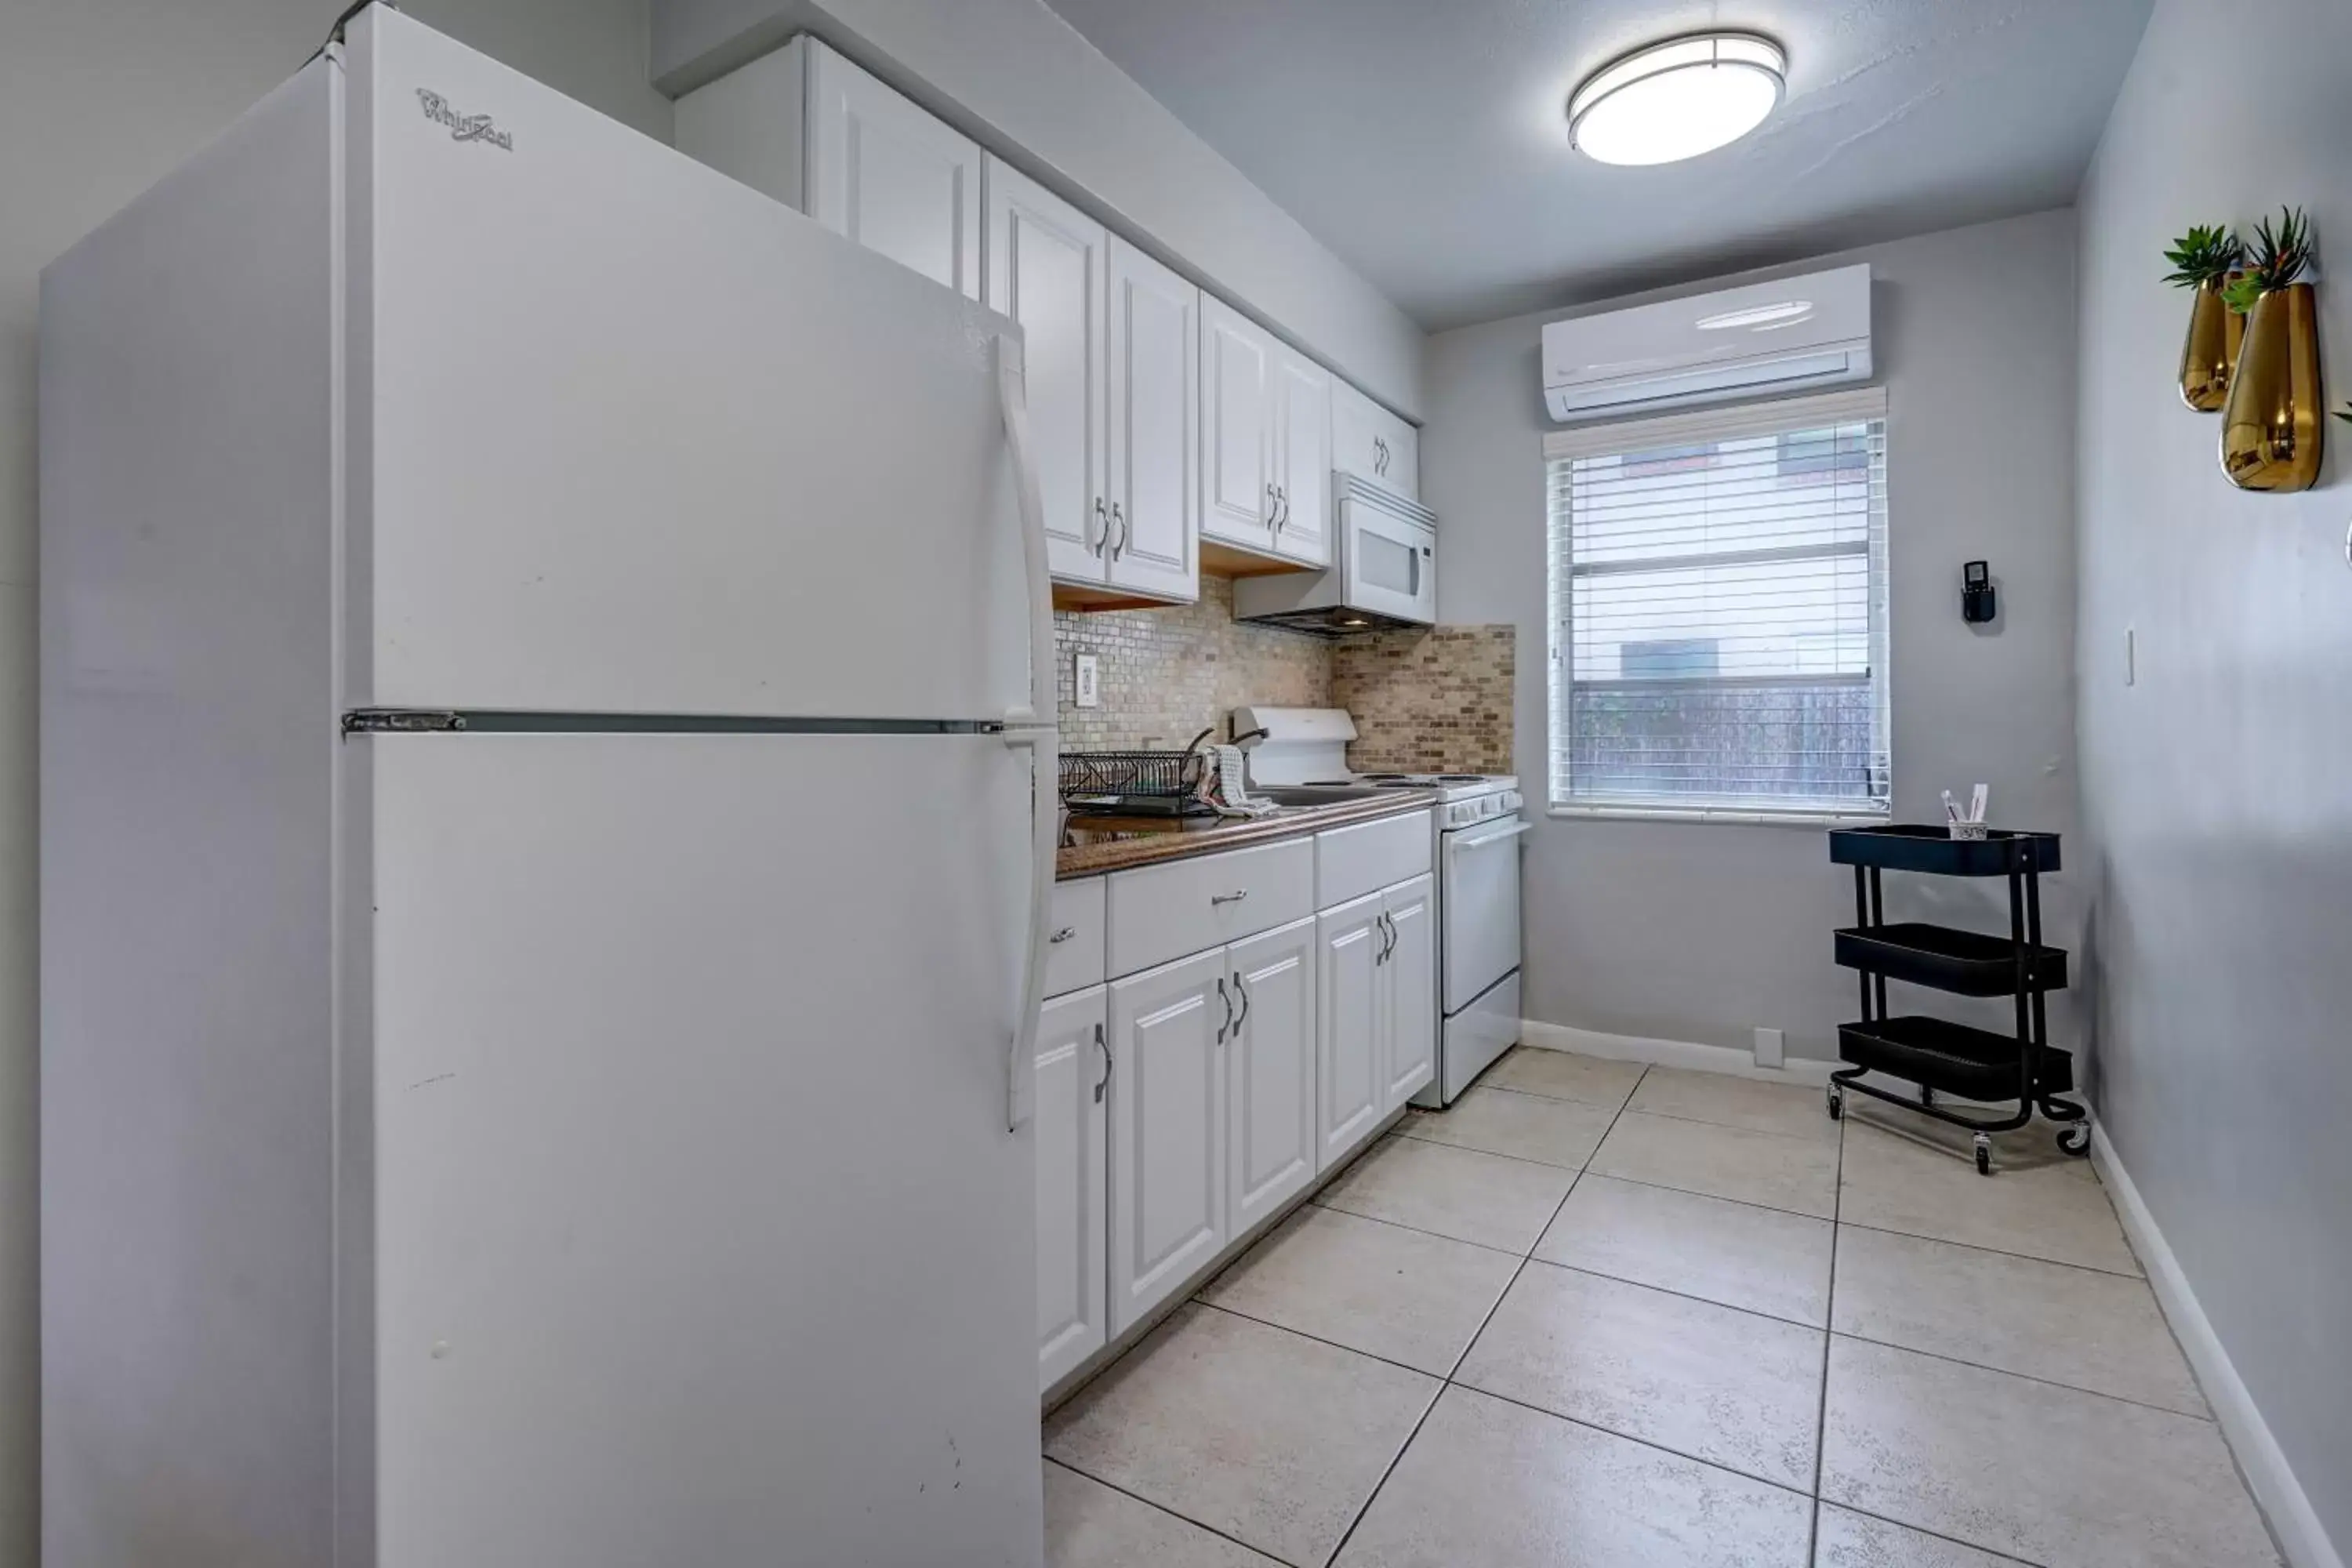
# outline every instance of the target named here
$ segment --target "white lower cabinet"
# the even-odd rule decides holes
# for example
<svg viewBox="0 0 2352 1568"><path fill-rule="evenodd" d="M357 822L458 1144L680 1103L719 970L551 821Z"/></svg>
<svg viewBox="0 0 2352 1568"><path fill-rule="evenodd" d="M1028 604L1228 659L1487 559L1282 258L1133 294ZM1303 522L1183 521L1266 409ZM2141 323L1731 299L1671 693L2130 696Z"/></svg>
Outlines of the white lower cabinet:
<svg viewBox="0 0 2352 1568"><path fill-rule="evenodd" d="M1230 981L1237 998L1235 1024L1227 1044L1228 1104L1227 1234L1235 1237L1276 1211L1308 1185L1318 1170L1316 1122L1317 1042L1317 921L1309 917L1226 949Z"/></svg>
<svg viewBox="0 0 2352 1568"><path fill-rule="evenodd" d="M1035 1061L1037 1079L1035 1129L1040 1391L1073 1370L1108 1342L1107 1289L1108 1082L1111 1070L1107 1041L1108 990L1099 985L1048 1002L1042 1013Z"/></svg>
<svg viewBox="0 0 2352 1568"><path fill-rule="evenodd" d="M1143 1316L1221 1249L1227 1237L1225 1205L1226 1048L1233 1012L1225 949L1220 948L1116 982L1109 988L1109 1046L1113 1065L1109 1091L1110 1332L1116 1335Z"/></svg>
<svg viewBox="0 0 2352 1568"><path fill-rule="evenodd" d="M1436 994L1436 952L1432 876L1425 874L1391 888L1381 897L1390 938L1381 967L1382 1058L1387 1076L1382 1114L1399 1109L1434 1078L1437 1035Z"/></svg>
<svg viewBox="0 0 2352 1568"><path fill-rule="evenodd" d="M1386 1078L1381 1045L1382 967L1380 958L1386 942L1383 894L1375 893L1324 912L1318 917L1318 1013L1317 1150L1318 1169L1328 1168L1355 1146L1383 1114Z"/></svg>

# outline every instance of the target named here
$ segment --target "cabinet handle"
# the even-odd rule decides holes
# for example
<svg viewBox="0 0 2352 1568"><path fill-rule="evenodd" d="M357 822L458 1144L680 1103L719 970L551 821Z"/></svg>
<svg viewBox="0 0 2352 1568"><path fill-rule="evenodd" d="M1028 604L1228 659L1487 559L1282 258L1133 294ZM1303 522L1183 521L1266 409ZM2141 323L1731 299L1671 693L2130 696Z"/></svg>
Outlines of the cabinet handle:
<svg viewBox="0 0 2352 1568"><path fill-rule="evenodd" d="M1270 482L1265 485L1265 492L1267 504L1265 520L1269 527L1279 528L1279 513L1278 492L1276 486Z"/></svg>
<svg viewBox="0 0 2352 1568"><path fill-rule="evenodd" d="M1105 501L1097 496L1094 502L1094 519L1100 527L1100 538L1090 537L1087 542L1088 553L1100 554L1108 547L1110 533L1109 523Z"/></svg>
<svg viewBox="0 0 2352 1568"><path fill-rule="evenodd" d="M1376 437L1374 442L1375 449L1375 476L1385 477L1390 460L1390 451L1384 438Z"/></svg>
<svg viewBox="0 0 2352 1568"><path fill-rule="evenodd" d="M1053 944L1060 944L1075 938L1076 934L1076 928L1065 927L1052 933L1047 940Z"/></svg>
<svg viewBox="0 0 2352 1568"><path fill-rule="evenodd" d="M1131 529L1124 517L1120 503L1114 501L1110 509L1111 522L1118 528L1119 538L1113 558L1124 554L1131 542Z"/></svg>
<svg viewBox="0 0 2352 1568"><path fill-rule="evenodd" d="M1378 918L1378 922L1382 934L1382 947L1376 960L1378 963L1386 963L1392 955L1395 945L1395 931L1392 921L1384 910Z"/></svg>
<svg viewBox="0 0 2352 1568"><path fill-rule="evenodd" d="M1103 1103L1113 1068L1112 1058L1107 1044L1104 1026L1099 1021L1093 1027L1094 1044L1102 1057L1102 1076L1093 1089L1093 1101L1097 1104Z"/></svg>
<svg viewBox="0 0 2352 1568"><path fill-rule="evenodd" d="M1230 903L1237 903L1245 900L1248 895L1247 889L1243 889L1228 894L1213 895L1211 901L1213 906L1220 906Z"/></svg>
<svg viewBox="0 0 2352 1568"><path fill-rule="evenodd" d="M1276 493L1279 510L1274 527L1278 531L1287 526L1290 517L1290 509L1286 488L1276 485Z"/></svg>
<svg viewBox="0 0 2352 1568"><path fill-rule="evenodd" d="M1233 1000L1226 987L1224 977L1221 975L1216 982L1218 994L1224 1005L1224 1018L1217 1032L1216 1044L1223 1046L1234 1023Z"/></svg>
<svg viewBox="0 0 2352 1568"><path fill-rule="evenodd" d="M1236 1037L1246 1021L1250 1005L1247 991L1242 975L1237 971L1233 977L1234 987L1240 997L1241 1008L1239 1016L1234 1021L1234 1031Z"/></svg>

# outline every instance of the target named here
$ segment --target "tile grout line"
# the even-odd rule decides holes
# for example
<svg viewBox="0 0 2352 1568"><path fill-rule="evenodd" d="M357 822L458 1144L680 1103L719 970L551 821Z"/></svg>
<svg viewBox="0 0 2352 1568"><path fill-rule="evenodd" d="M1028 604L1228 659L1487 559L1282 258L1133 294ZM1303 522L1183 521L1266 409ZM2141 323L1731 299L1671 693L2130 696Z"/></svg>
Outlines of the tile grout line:
<svg viewBox="0 0 2352 1568"><path fill-rule="evenodd" d="M1542 1240L1585 1175L1591 1160L1588 1154L1586 1163L1573 1173L1570 1186L1520 1258L1519 1265L1490 1307L1467 1342L1403 1443L1396 1452L1325 1562L1326 1568L1336 1563L1360 1526L1444 1394L1457 1385L1454 1377L1519 1279ZM1624 1112L1623 1105L1629 1102L1650 1069L1645 1065L1601 1135L1603 1142ZM1597 1142L1593 1149L1596 1154L1601 1144Z"/></svg>
<svg viewBox="0 0 2352 1568"><path fill-rule="evenodd" d="M2063 1268L2071 1268L2111 1278L2150 1284L2145 1273L2128 1273L2098 1266L2053 1258L1936 1236L1840 1219L1837 1223L1877 1234L1934 1243Z"/></svg>
<svg viewBox="0 0 2352 1568"><path fill-rule="evenodd" d="M2000 1563L2016 1564L2018 1568L2047 1568L2044 1564L2021 1558L1950 1535L1926 1529L1918 1525L1845 1503L1827 1504L1816 1499L1816 1519L1822 1506L1835 1506L1844 1512L1981 1554Z"/></svg>
<svg viewBox="0 0 2352 1568"><path fill-rule="evenodd" d="M1528 1255L1486 1243L1470 1241L1459 1237L1408 1225L1399 1221L1341 1207L1318 1199L1308 1199L1309 1205L1353 1218L1364 1220L1419 1235L1456 1243L1509 1258L1523 1258ZM1570 1171L1562 1167L1544 1167L1548 1169L1561 1171L1571 1177L1571 1190L1575 1181L1583 1173L1580 1171ZM1220 1271L1216 1279L1222 1279L1232 1266ZM1250 1255L1246 1250L1242 1256L1245 1258Z"/></svg>
<svg viewBox="0 0 2352 1568"><path fill-rule="evenodd" d="M1718 1194L1703 1192L1689 1188L1670 1186L1664 1184L1592 1169L1587 1165L1589 1173L1607 1180L1617 1181L1657 1190L1733 1204L1833 1225L1837 1222L1832 1217L1748 1200L1724 1197Z"/></svg>
<svg viewBox="0 0 2352 1568"><path fill-rule="evenodd" d="M1970 1361L1895 1342L1832 1329L1831 1337L1920 1357L2097 1399L2105 1400L2180 1418L2217 1425L2210 1415L2200 1415L2168 1406L1987 1363Z"/></svg>
<svg viewBox="0 0 2352 1568"><path fill-rule="evenodd" d="M1283 1560L1263 1552L1238 1538L1193 1519L1075 1465L1045 1454L1044 1462L1057 1466L1157 1512L1225 1541L1248 1552L1272 1563L1281 1563Z"/></svg>
<svg viewBox="0 0 2352 1568"><path fill-rule="evenodd" d="M1834 1330L1838 1243L1843 1227L1843 1162L1847 1131L1843 1113L1837 1120L1837 1155L1832 1189L1832 1247L1829 1289L1826 1302L1821 1384L1817 1408L1816 1449L1811 1491L1813 1503L1808 1527L1808 1563L1815 1563L1819 1555L1822 1510L1822 1487L1826 1451L1828 1386L1831 1353L1836 1338Z"/></svg>
<svg viewBox="0 0 2352 1568"><path fill-rule="evenodd" d="M1397 1466L1401 1464L1430 1418L1430 1413L1437 1410L1437 1402L1446 1397L1446 1389L1456 1387L1453 1373L1458 1373L1474 1350L1477 1350L1478 1336L1486 1333L1486 1324L1494 1321L1494 1314L1503 1309L1503 1302L1510 1300L1510 1290L1519 1283L1519 1275L1527 1271L1527 1265L1536 1258L1536 1248L1543 1245L1543 1237L1559 1219L1559 1211L1569 1205L1569 1199L1576 1195L1576 1184L1585 1178L1585 1167L1592 1163L1592 1154L1585 1154L1585 1162L1569 1180L1569 1190L1562 1192L1557 1204L1552 1204L1552 1214L1536 1234L1536 1239L1529 1241L1524 1253L1519 1253L1519 1268L1513 1270L1491 1306L1486 1308L1486 1317L1478 1320L1477 1329L1463 1345L1460 1355L1454 1357L1454 1366L1437 1384L1437 1392L1430 1395L1430 1402L1410 1432L1404 1433L1404 1443L1397 1447L1397 1452L1388 1461L1388 1468L1381 1472L1381 1478L1364 1496L1364 1507L1360 1507L1339 1538L1339 1544L1331 1548L1331 1555L1324 1559L1324 1563L1335 1563L1362 1526L1367 1516L1371 1516L1371 1503L1378 1502L1383 1490L1388 1490L1388 1479L1397 1472ZM1649 1068L1642 1068L1642 1076L1633 1081L1633 1088L1625 1091L1625 1100L1609 1118L1609 1126L1601 1130L1601 1143L1606 1142L1633 1099L1635 1090L1642 1088L1642 1080L1649 1077ZM1600 1152L1600 1142L1595 1142L1591 1152ZM1569 1105L1578 1105L1578 1100L1563 1100Z"/></svg>
<svg viewBox="0 0 2352 1568"><path fill-rule="evenodd" d="M1754 1318L1765 1321L1825 1333L1829 1331L1825 1322L1811 1322L1694 1294L1583 1265L1564 1263L1532 1256L1527 1261L1565 1272L1570 1272Z"/></svg>

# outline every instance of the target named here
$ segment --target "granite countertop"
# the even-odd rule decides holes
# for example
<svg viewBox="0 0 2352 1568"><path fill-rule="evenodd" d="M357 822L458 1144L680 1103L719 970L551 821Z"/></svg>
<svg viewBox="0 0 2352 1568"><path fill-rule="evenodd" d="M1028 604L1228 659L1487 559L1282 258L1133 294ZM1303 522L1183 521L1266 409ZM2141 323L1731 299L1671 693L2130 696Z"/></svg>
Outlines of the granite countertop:
<svg viewBox="0 0 2352 1568"><path fill-rule="evenodd" d="M1284 807L1270 816L1255 818L1197 817L1179 819L1074 814L1064 833L1057 855L1056 879L1072 879L1280 840L1431 807L1437 798L1434 791L1400 788L1372 798L1346 800L1326 805Z"/></svg>

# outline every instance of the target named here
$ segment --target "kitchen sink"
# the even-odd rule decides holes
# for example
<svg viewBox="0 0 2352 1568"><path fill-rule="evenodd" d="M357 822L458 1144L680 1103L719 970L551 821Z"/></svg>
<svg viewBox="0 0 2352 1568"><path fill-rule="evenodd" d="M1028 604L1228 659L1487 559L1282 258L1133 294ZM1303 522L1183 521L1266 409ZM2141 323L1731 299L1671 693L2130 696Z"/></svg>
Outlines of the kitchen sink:
<svg viewBox="0 0 2352 1568"><path fill-rule="evenodd" d="M1252 795L1283 806L1307 806L1331 805L1392 795L1393 791L1371 784L1313 784L1309 785L1252 785Z"/></svg>

